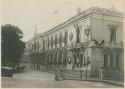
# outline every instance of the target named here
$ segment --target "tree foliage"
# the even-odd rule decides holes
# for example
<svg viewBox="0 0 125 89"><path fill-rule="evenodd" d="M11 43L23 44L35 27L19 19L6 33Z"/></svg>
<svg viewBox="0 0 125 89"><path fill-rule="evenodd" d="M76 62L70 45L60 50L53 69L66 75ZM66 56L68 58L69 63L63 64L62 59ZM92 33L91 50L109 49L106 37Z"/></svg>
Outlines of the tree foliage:
<svg viewBox="0 0 125 89"><path fill-rule="evenodd" d="M6 25L1 26L1 36L2 36L1 38L2 42L1 40L2 55L2 65L13 64L19 64L21 58L24 51L25 45L25 43L20 39L23 37L23 33L18 27L8 24Z"/></svg>

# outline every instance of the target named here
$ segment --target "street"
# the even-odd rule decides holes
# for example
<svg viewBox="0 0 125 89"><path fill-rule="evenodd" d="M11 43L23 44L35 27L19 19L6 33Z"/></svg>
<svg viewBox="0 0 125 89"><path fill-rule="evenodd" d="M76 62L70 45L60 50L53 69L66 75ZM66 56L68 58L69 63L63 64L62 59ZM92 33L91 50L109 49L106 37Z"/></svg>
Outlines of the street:
<svg viewBox="0 0 125 89"><path fill-rule="evenodd" d="M25 70L25 72L21 73L17 73L13 75L15 76L11 77L3 77L2 80L2 85L1 83L2 88L88 88L86 87L91 88L115 88L116 86L116 88L119 86L111 85L110 85L106 83L93 82L83 81L68 80L56 81L54 79L55 75L51 73L41 71L37 70L33 70L29 69L31 70Z"/></svg>

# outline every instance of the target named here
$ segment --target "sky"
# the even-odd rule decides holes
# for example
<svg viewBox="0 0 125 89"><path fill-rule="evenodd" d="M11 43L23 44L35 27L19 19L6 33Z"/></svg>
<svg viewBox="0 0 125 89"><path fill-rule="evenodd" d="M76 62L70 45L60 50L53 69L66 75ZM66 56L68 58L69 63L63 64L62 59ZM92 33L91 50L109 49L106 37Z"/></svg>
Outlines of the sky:
<svg viewBox="0 0 125 89"><path fill-rule="evenodd" d="M26 41L30 40L34 35L35 29L36 27L36 33L42 33L48 30L49 30L54 27L65 21L69 18L75 15L76 14L76 10L77 8L81 8L81 10L84 10L89 8L93 6L103 8L110 8L113 6L119 11L123 12L124 14L125 8L124 0L2 0L2 6L1 10L2 14L0 15L2 15L1 19L2 25L9 24L11 24L17 26L23 31L24 35L24 36L23 40Z"/></svg>

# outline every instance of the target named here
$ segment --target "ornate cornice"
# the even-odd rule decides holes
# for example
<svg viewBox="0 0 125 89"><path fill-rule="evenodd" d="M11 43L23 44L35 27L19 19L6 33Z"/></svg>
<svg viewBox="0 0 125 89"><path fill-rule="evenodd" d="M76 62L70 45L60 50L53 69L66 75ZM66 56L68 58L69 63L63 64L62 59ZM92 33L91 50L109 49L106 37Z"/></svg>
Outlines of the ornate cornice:
<svg viewBox="0 0 125 89"><path fill-rule="evenodd" d="M54 31L55 30L57 30L65 26L70 23L72 23L76 20L77 20L82 17L84 17L92 13L98 13L108 15L116 16L123 17L123 13L113 9L109 9L96 7L92 7L83 11L78 14L77 14L70 18L66 21L53 28L48 31L47 31L42 34L48 34Z"/></svg>
<svg viewBox="0 0 125 89"><path fill-rule="evenodd" d="M35 36L35 37L32 38L32 40L38 38L36 37L45 36L52 33L53 32L66 27L68 24L72 24L73 23L78 21L76 20L80 20L78 19L83 18L87 16L92 13L99 13L105 15L109 15L123 17L123 13L118 11L115 9L109 9L96 7L92 7L90 8L85 10L80 12L80 13L77 14L70 18L66 21L49 30L43 33L39 33L41 34Z"/></svg>

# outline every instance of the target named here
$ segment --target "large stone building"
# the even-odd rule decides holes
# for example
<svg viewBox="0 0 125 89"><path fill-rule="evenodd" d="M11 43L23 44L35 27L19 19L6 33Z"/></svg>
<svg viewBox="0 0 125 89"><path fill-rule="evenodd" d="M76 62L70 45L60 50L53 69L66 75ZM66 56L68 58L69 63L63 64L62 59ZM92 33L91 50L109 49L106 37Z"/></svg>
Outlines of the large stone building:
<svg viewBox="0 0 125 89"><path fill-rule="evenodd" d="M74 16L63 23L43 33L37 35L27 42L26 49L26 53L23 55L28 56L27 61L29 58L29 62L39 65L44 68L51 68L55 65L57 65L67 69L82 70L91 70L91 74L92 76L96 76L98 75L98 71L102 69L107 70L119 70L121 75L123 75L124 66L124 62L123 39L123 13L120 12L114 9L109 9L94 7L93 7L83 11L82 11L78 13ZM31 59L31 55L35 55L35 57Z"/></svg>

